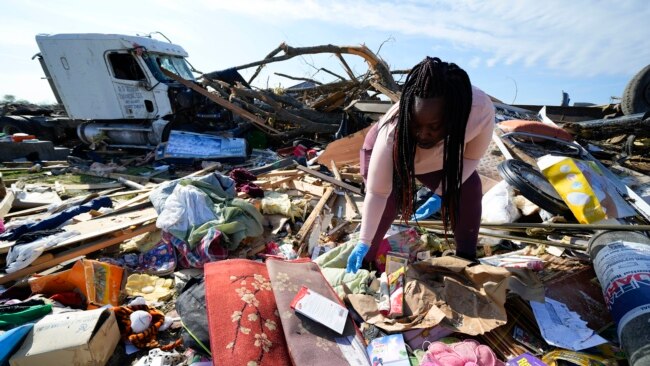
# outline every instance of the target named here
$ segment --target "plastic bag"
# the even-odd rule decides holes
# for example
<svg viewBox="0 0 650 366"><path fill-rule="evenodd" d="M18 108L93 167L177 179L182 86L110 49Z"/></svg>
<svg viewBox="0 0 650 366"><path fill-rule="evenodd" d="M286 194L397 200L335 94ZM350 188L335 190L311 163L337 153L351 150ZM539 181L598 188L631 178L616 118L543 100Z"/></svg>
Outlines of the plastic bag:
<svg viewBox="0 0 650 366"><path fill-rule="evenodd" d="M199 226L205 223L217 219L214 213L211 209L211 202L206 194L197 188L191 185L186 185L178 184L165 202L164 206L157 219L156 226L161 229L169 232L182 239L186 239L191 229Z"/></svg>

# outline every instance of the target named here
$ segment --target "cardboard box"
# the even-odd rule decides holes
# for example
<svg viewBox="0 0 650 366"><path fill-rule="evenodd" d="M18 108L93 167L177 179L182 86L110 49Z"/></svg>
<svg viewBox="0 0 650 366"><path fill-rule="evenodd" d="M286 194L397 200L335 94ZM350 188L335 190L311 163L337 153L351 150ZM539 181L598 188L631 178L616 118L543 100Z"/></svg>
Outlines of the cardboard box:
<svg viewBox="0 0 650 366"><path fill-rule="evenodd" d="M346 324L348 313L347 308L303 286L299 291L289 306L297 313L300 313L308 318L324 325L340 334L342 334Z"/></svg>
<svg viewBox="0 0 650 366"><path fill-rule="evenodd" d="M86 297L88 308L93 309L109 304L115 306L120 306L119 298L121 293L123 273L123 268L115 265L98 261L85 259L81 259L75 263L71 269L55 273L40 277L34 277L29 280L30 287L33 293L39 293L48 296L58 293L69 291L73 291L77 289Z"/></svg>
<svg viewBox="0 0 650 366"><path fill-rule="evenodd" d="M115 316L110 309L97 309L86 311L61 313L47 316L37 322L32 330L27 336L21 347L10 359L10 366L67 366L71 365L80 366L85 365L102 366L106 364L113 353L120 339L120 333Z"/></svg>

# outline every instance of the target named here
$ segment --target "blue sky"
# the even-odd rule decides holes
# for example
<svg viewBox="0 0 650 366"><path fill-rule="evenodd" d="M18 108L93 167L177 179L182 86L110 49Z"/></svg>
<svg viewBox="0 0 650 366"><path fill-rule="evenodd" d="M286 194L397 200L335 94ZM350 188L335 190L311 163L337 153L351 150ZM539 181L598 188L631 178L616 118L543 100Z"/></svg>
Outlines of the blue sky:
<svg viewBox="0 0 650 366"><path fill-rule="evenodd" d="M0 0L0 96L8 94L35 102L52 102L54 98L37 62L30 59L38 50L33 36L42 33L113 33L133 35L161 31L174 42L183 46L190 55L189 60L196 68L205 72L223 69L261 59L283 41L294 47L326 44L345 45L365 44L380 55L394 69L409 68L427 55L454 62L466 69L475 85L507 103L556 105L560 103L562 90L569 92L572 102L608 103L611 96L621 96L628 80L650 61L648 38L650 34L650 6L646 0L613 1L503 0L397 1L337 0L285 1L281 0L237 1L198 0L190 1L166 0L60 1ZM317 55L269 65L256 80L258 86L291 86L294 81L275 76L274 71L329 82L332 77L314 69L310 64L344 74L337 59L329 55ZM362 60L354 56L345 56L355 71L361 73L367 70ZM255 69L241 72L247 79Z"/></svg>

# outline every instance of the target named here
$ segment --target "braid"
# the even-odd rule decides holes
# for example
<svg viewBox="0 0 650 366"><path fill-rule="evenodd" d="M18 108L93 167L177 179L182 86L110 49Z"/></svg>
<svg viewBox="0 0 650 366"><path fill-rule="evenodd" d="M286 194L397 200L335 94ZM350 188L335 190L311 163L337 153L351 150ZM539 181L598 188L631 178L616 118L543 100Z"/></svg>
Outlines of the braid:
<svg viewBox="0 0 650 366"><path fill-rule="evenodd" d="M413 121L413 109L415 98L429 98L440 97L444 99L444 125L446 133L443 152L443 168L444 174L441 185L443 195L442 216L446 232L451 225L452 231L455 227L455 221L460 199L460 188L462 184L463 156L466 126L471 108L472 98L471 83L466 72L453 63L442 62L439 58L428 57L411 69L407 76L402 92L394 137L393 160L394 164L393 185L397 199L397 207L401 210L403 218L407 223L414 211L415 201L415 172L414 161L417 143L411 128Z"/></svg>

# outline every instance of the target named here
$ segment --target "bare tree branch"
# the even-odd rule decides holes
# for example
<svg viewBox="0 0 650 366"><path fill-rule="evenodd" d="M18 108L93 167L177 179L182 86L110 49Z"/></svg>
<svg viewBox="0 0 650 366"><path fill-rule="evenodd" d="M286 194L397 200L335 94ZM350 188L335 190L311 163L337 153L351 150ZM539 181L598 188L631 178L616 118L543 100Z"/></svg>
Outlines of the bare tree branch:
<svg viewBox="0 0 650 366"><path fill-rule="evenodd" d="M323 83L309 78L296 77L280 73L275 72L274 74L279 76L287 78L292 80L303 81L311 82L317 85L323 85Z"/></svg>
<svg viewBox="0 0 650 366"><path fill-rule="evenodd" d="M255 72L251 77L248 82L249 85L251 85L252 81L256 78L263 68L264 68L265 64L259 65ZM265 58L265 59L269 59L278 54L282 50L281 46L279 46L268 54Z"/></svg>
<svg viewBox="0 0 650 366"><path fill-rule="evenodd" d="M340 79L343 81L347 81L347 79L325 68L320 68L320 70L321 70Z"/></svg>
<svg viewBox="0 0 650 366"><path fill-rule="evenodd" d="M297 128L301 129L304 133L335 133L339 126L335 125L316 123L292 113L274 100L265 93L239 87L235 87L230 90L237 96L251 97L262 101L269 105L275 112L279 119L281 119L291 123Z"/></svg>
<svg viewBox="0 0 650 366"><path fill-rule="evenodd" d="M355 80L356 80L356 76L354 74L352 70L345 60L341 54L342 53L336 53L336 55L342 63L343 67L350 78L350 79Z"/></svg>
<svg viewBox="0 0 650 366"><path fill-rule="evenodd" d="M239 70L279 61L287 60L297 56L310 54L329 53L335 54L340 53L352 54L363 58L371 69L374 77L379 83L389 90L396 92L400 89L392 76L388 65L380 58L364 45L358 46L344 46L326 45L307 47L293 48L284 43L279 46L284 52L284 55L273 57L259 61L238 66L233 69ZM210 78L211 73L205 75Z"/></svg>

